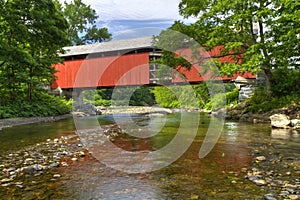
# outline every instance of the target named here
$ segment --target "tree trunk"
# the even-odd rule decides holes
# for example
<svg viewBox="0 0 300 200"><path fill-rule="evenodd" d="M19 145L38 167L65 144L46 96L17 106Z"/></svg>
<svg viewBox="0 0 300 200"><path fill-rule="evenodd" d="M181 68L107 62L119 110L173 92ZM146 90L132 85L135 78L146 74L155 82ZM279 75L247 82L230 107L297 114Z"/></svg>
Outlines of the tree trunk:
<svg viewBox="0 0 300 200"><path fill-rule="evenodd" d="M33 90L32 85L30 82L28 85L28 100L31 101L32 100L32 96Z"/></svg>
<svg viewBox="0 0 300 200"><path fill-rule="evenodd" d="M33 74L32 76L33 72L32 66L30 66L29 78L28 89L28 99L31 103L32 99L33 87L32 79L33 81Z"/></svg>
<svg viewBox="0 0 300 200"><path fill-rule="evenodd" d="M266 80L266 84L267 96L270 97L272 96L271 85L271 83L272 73L270 69L263 69L263 72Z"/></svg>

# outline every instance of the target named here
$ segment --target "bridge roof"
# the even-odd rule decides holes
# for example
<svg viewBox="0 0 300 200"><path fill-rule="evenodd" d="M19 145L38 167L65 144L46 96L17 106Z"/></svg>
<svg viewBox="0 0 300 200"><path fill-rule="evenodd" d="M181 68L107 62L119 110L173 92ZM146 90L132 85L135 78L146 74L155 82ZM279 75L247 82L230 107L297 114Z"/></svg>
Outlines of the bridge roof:
<svg viewBox="0 0 300 200"><path fill-rule="evenodd" d="M128 50L128 51L137 49L146 48L151 48L155 47L152 44L153 38L151 37L144 37L142 38L138 38L123 40L110 41L96 44L83 45L75 46L64 47L63 49L66 51L64 54L59 54L60 57L65 57L79 55L85 55L94 53L115 52L120 51L124 51Z"/></svg>

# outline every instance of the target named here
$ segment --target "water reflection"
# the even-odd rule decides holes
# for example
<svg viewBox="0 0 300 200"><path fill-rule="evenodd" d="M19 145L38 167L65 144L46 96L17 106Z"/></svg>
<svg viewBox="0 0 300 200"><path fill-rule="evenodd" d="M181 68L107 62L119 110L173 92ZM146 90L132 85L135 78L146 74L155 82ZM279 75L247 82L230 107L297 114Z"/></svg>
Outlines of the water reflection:
<svg viewBox="0 0 300 200"><path fill-rule="evenodd" d="M290 136L290 130L288 129L272 129L271 133L271 137L275 139L288 139Z"/></svg>
<svg viewBox="0 0 300 200"><path fill-rule="evenodd" d="M65 135L74 134L74 128L73 119L65 119L56 122L42 123L32 124L17 126L9 128L6 128L0 131L0 151L1 153L5 152L9 150L17 150L21 148L41 142L45 141L49 138L59 137Z"/></svg>
<svg viewBox="0 0 300 200"><path fill-rule="evenodd" d="M227 137L226 137L228 142L231 143L235 143L237 139L238 135L237 134L239 133L237 129L238 129L238 123L236 122L226 122L225 124L225 128L227 133Z"/></svg>
<svg viewBox="0 0 300 200"><path fill-rule="evenodd" d="M181 113L180 116L175 116L181 119L179 122L174 123L172 119L170 125L166 116L162 121L160 116L155 116L151 118L148 118L148 125L144 126L140 126L135 123L129 115L119 115L113 119L117 121L118 129L122 128L120 137L114 137L113 142L109 139L106 136L101 128L96 128L84 129L88 123L85 123L86 119L82 118L76 119L77 132L84 144L93 154L93 156L103 163L112 168L130 173L141 173L153 171L167 166L176 160L186 151L193 141L197 133L199 122L199 113L188 114L186 113ZM171 127L172 131L167 132L168 135L171 135L171 140L165 140L170 137L161 137L161 129ZM146 121L143 115L140 120L136 116L134 121ZM153 130L155 134L154 137L147 137ZM164 143L164 145L157 148L156 140L159 144ZM135 147L136 146L141 147L138 151ZM155 152L152 147L152 146L156 146ZM126 124L126 120L128 121L128 125ZM135 135L131 133L135 131ZM149 135L152 136L153 132Z"/></svg>
<svg viewBox="0 0 300 200"><path fill-rule="evenodd" d="M202 145L211 121L210 117L206 116L201 116L201 124L198 128L198 132L196 137L189 149L176 161L172 164L155 172L138 174L129 174L108 168L104 165L98 162L87 165L77 166L72 169L70 168L65 171L67 177L73 174L81 174L80 180L76 181L86 186L86 190L78 189L81 197L85 199L89 198L120 199L185 199L196 198L200 199L215 198L235 199L238 195L238 199L244 198L255 197L260 193L254 184L231 184L232 180L239 180L239 173L241 168L248 167L252 162L251 150L249 147L253 141L251 138L252 131L249 125L232 122L227 122L224 130L217 144L207 156L201 159L198 156L199 150ZM123 149L129 151L154 151L163 147L173 139L178 129L178 123L181 121L176 120L176 116L169 116L166 124L160 133L151 138L137 138L125 136L115 138L114 144ZM111 154L106 158L121 166L128 162L125 160L130 157L126 154L122 154L122 157ZM74 184L68 189L73 191L78 185ZM259 129L265 135L264 129ZM188 127L184 127L186 131L189 131ZM136 167L146 167L142 165ZM149 164L153 164L153 160Z"/></svg>

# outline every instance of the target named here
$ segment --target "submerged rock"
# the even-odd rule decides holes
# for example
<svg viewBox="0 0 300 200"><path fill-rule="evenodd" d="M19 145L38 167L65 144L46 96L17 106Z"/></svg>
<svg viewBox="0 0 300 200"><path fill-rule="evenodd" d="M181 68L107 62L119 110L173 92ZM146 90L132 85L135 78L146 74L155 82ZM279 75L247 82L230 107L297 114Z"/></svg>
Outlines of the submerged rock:
<svg viewBox="0 0 300 200"><path fill-rule="evenodd" d="M264 156L260 156L256 157L256 160L259 161L265 161L266 159L266 157Z"/></svg>
<svg viewBox="0 0 300 200"><path fill-rule="evenodd" d="M14 180L11 178L5 178L0 181L2 184L5 184L9 182L12 182Z"/></svg>
<svg viewBox="0 0 300 200"><path fill-rule="evenodd" d="M75 162L76 161L78 161L78 158L74 157L71 159L71 160Z"/></svg>
<svg viewBox="0 0 300 200"><path fill-rule="evenodd" d="M260 180L255 180L253 181L256 185L261 186L267 185L267 182L265 180L259 179Z"/></svg>
<svg viewBox="0 0 300 200"><path fill-rule="evenodd" d="M266 194L265 196L264 194L264 199L267 200L277 200L274 196L276 195L273 194Z"/></svg>
<svg viewBox="0 0 300 200"><path fill-rule="evenodd" d="M47 167L42 165L36 164L31 166L25 167L24 167L22 171L26 174L30 174L34 175L32 174L37 174L38 172L43 170L47 168Z"/></svg>
<svg viewBox="0 0 300 200"><path fill-rule="evenodd" d="M59 174L55 174L54 173L53 178L60 178L62 176Z"/></svg>
<svg viewBox="0 0 300 200"><path fill-rule="evenodd" d="M292 200L300 200L300 195L289 195L289 198Z"/></svg>
<svg viewBox="0 0 300 200"><path fill-rule="evenodd" d="M56 163L52 163L48 166L51 168L59 167L59 163L54 162Z"/></svg>

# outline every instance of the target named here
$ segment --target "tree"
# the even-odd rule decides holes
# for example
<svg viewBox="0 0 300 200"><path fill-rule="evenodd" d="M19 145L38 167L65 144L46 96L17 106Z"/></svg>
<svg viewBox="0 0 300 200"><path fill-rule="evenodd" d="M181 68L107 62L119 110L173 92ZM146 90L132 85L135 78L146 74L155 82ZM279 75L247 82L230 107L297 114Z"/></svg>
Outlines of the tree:
<svg viewBox="0 0 300 200"><path fill-rule="evenodd" d="M102 42L111 39L111 35L106 28L97 28L95 24L98 17L95 10L88 5L84 4L81 0L75 0L70 3L64 2L64 8L63 12L64 16L68 22L69 26L67 33L69 39L73 45L80 45L88 43Z"/></svg>
<svg viewBox="0 0 300 200"><path fill-rule="evenodd" d="M60 4L55 1L49 0L40 1L38 0L1 0L0 25L0 90L2 101L13 101L27 97L30 101L33 97L34 90L40 89L44 84L49 85L55 70L52 65L61 61L57 54L59 51L62 52L62 47L70 43L65 36L65 32L67 28L67 23L60 10Z"/></svg>
<svg viewBox="0 0 300 200"><path fill-rule="evenodd" d="M186 25L180 21L175 22L170 29L178 31L193 39L208 51L220 46L220 54L211 56L223 75L231 75L237 72L250 72L254 73L261 71L265 74L266 80L266 86L269 96L271 96L271 84L272 70L277 68L298 67L300 62L299 52L300 22L300 2L293 0L210 0L182 0L179 5L180 14L186 18L191 17L198 18L194 24ZM198 59L199 63L205 66L211 63L206 61L211 58L199 55ZM220 62L218 59L229 56L233 62ZM165 35L163 31L158 40L165 41Z"/></svg>

